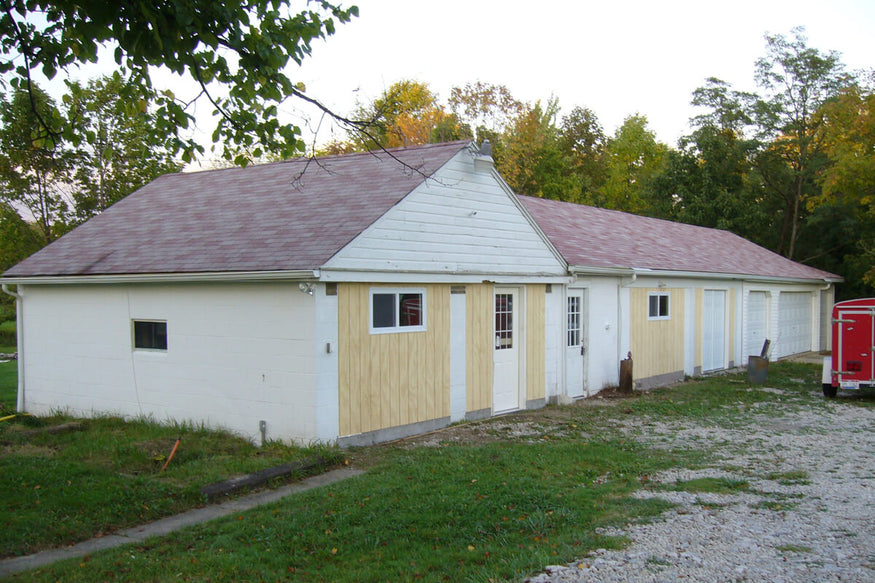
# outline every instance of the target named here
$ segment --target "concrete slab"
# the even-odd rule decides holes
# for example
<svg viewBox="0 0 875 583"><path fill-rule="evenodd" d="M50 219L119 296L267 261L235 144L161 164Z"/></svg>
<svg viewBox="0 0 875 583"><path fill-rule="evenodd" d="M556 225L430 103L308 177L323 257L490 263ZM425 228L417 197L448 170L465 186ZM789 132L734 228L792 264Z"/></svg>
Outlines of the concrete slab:
<svg viewBox="0 0 875 583"><path fill-rule="evenodd" d="M0 561L0 577L27 570L45 566L58 561L82 556L136 542L140 542L152 537L163 536L181 529L278 501L288 496L341 481L362 474L361 470L350 468L342 468L308 478L296 483L197 509L118 532L112 535L92 539L64 548L47 550L36 554L8 559Z"/></svg>

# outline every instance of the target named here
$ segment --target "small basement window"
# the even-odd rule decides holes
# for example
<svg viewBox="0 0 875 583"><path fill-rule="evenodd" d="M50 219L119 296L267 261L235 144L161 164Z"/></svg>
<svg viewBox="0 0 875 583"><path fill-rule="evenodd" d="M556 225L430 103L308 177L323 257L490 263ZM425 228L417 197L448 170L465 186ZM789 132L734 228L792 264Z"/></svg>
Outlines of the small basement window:
<svg viewBox="0 0 875 583"><path fill-rule="evenodd" d="M648 312L648 320L666 320L670 318L670 294L666 293L649 293L648 298L649 305Z"/></svg>
<svg viewBox="0 0 875 583"><path fill-rule="evenodd" d="M370 330L372 334L401 332L426 331L426 297L425 290L419 289L399 289L373 288L370 292L371 301Z"/></svg>
<svg viewBox="0 0 875 583"><path fill-rule="evenodd" d="M167 348L167 325L166 321L145 321L133 320L133 340L135 349L161 350L166 352Z"/></svg>

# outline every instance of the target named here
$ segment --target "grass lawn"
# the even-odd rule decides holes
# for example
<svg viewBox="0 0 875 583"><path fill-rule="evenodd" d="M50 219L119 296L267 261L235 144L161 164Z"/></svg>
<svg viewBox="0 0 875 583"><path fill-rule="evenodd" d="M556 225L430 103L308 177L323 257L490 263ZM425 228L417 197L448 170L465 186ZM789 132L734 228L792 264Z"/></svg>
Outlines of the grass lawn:
<svg viewBox="0 0 875 583"><path fill-rule="evenodd" d="M625 540L599 535L599 528L652 518L665 510L667 503L658 499L639 500L630 494L651 484L652 474L671 467L697 468L710 462L710 452L686 443L682 450L650 447L617 429L634 417L645 430L648 421L708 420L709 424L740 427L750 422L751 413L779 415L789 407L837 407L820 397L818 366L773 362L768 384L783 391L752 390L744 373L694 381L621 400L543 409L452 428L459 435L472 426L471 439L441 441L439 432L430 447L403 442L348 451L354 462L370 469L365 475L271 505L152 540L15 576L20 581L150 581L175 579L194 581L488 581L520 579L551 564L568 562L594 549L622 546ZM2 471L17 474L12 482L0 485L5 493L13 486L30 497L20 506L62 498L73 484L49 484L43 472L19 466ZM139 513L147 502L130 492L118 498L109 482L82 503L107 506L109 516L131 506ZM678 486L693 491L732 491L745 489L747 483L700 479ZM121 452L137 448L127 429L118 429L128 445L102 462L126 457ZM146 458L141 462L151 481L165 487L174 480L155 475ZM524 437L508 436L508 425L523 423L530 429ZM30 536L29 525L18 523L11 528L16 537ZM872 406L871 398L848 403Z"/></svg>
<svg viewBox="0 0 875 583"><path fill-rule="evenodd" d="M9 361L4 363L0 363L0 417L2 417L15 412L17 396L17 361ZM0 352L3 352L1 347Z"/></svg>
<svg viewBox="0 0 875 583"><path fill-rule="evenodd" d="M202 486L243 474L319 454L331 463L341 463L344 455L335 448L298 448L272 443L263 449L230 434L188 426L169 426L107 417L80 421L78 430L56 433L45 432L45 428L75 421L61 416L42 418L20 416L0 423L0 511L4 526L0 531L0 557L8 557L68 544L180 512L205 503L199 490ZM0 395L4 416L14 412L16 376L15 362L0 364ZM165 472L161 471L178 437L181 443Z"/></svg>

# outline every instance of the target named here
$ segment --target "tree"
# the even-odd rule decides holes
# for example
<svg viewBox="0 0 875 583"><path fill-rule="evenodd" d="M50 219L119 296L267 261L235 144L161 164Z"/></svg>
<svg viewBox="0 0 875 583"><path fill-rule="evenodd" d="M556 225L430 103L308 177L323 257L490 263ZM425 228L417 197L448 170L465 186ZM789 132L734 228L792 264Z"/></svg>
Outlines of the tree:
<svg viewBox="0 0 875 583"><path fill-rule="evenodd" d="M762 183L754 162L761 146L758 140L746 135L755 132L749 106L754 100L752 94L734 92L727 83L715 78L708 78L705 86L694 90L691 104L706 109L691 120L694 130L679 140L677 149L668 152L664 171L652 182L652 210L657 216L695 225L729 230L761 244L772 245L771 233L774 214L763 194Z"/></svg>
<svg viewBox="0 0 875 583"><path fill-rule="evenodd" d="M690 224L728 230L761 244L769 244L773 215L765 204L760 180L752 160L757 151L757 141L745 139L734 132L707 123L679 140L679 149L667 151L664 169L651 183L651 210L657 216Z"/></svg>
<svg viewBox="0 0 875 583"><path fill-rule="evenodd" d="M70 112L71 123L77 135L82 136L82 142L76 152L73 176L76 183L73 198L76 219L82 221L100 212L145 184L166 173L179 171L180 167L164 147L164 141L159 132L154 114L148 106L155 97L154 92L146 91L137 99L138 107L132 108L118 99L118 94L135 92L138 88L132 87L117 73L91 81L86 87L76 83L70 83L70 93L64 98Z"/></svg>
<svg viewBox="0 0 875 583"><path fill-rule="evenodd" d="M183 137L183 131L193 123L192 104L203 97L213 105L217 120L212 136L213 142L223 144L223 156L244 164L247 159L236 152L252 150L258 158L261 148L287 157L304 150L298 127L278 121L278 105L290 97L305 100L331 112L305 93L304 87L291 79L285 71L290 62L301 63L312 51L312 41L335 33L335 22L346 23L359 12L355 6L346 9L325 0L310 0L308 9L295 13L288 0L225 0L168 0L160 3L129 0L87 0L76 4L54 0L8 0L0 17L0 74L14 73L24 81L20 85L13 79L10 84L31 94L35 87L32 73L39 71L51 80L59 71L81 63L96 62L101 47L111 49L120 74L130 82L118 99L133 103L141 92L154 89L151 74L158 66L193 79L202 90L195 100L185 102L168 89L159 93L154 117L172 154L180 153L185 162L204 149L191 137ZM61 131L75 141L72 127L59 128L35 111L40 125L58 141Z"/></svg>
<svg viewBox="0 0 875 583"><path fill-rule="evenodd" d="M809 47L802 28L793 28L793 39L788 39L782 35L766 35L767 55L757 61L755 78L764 95L757 101L754 113L761 137L771 143L759 165L768 188L784 202L783 221L777 250L789 258L794 258L806 201L817 194L816 176L825 160L820 128L822 122L815 115L819 108L850 82L837 52L824 53Z"/></svg>
<svg viewBox="0 0 875 583"><path fill-rule="evenodd" d="M556 124L559 108L558 101L552 97L544 108L539 102L524 109L501 138L501 148L493 150L497 168L510 185L517 193L558 200L576 200L581 189L577 176L570 169L570 157L562 149Z"/></svg>
<svg viewBox="0 0 875 583"><path fill-rule="evenodd" d="M561 149L571 158L571 169L579 181L580 191L575 197L581 201L592 200L594 192L604 184L607 172L605 159L606 137L603 129L596 115L592 110L578 106L572 109L568 115L563 117L559 133L559 141Z"/></svg>
<svg viewBox="0 0 875 583"><path fill-rule="evenodd" d="M457 116L461 123L471 129L479 142L509 131L515 120L525 113L528 108L525 104L514 98L506 86L489 84L478 81L474 83L468 83L462 87L452 87L448 102L451 112Z"/></svg>
<svg viewBox="0 0 875 583"><path fill-rule="evenodd" d="M835 268L843 273L850 280L846 286L846 297L870 294L875 286L875 197L875 92L869 87L854 85L843 90L840 94L823 105L817 115L820 119L819 127L826 154L830 162L817 177L822 190L818 197L810 201L812 208L812 228L821 235L816 240L834 256L838 256Z"/></svg>
<svg viewBox="0 0 875 583"><path fill-rule="evenodd" d="M403 80L393 84L369 105L359 107L354 117L361 122L361 130L352 137L361 149L386 148L416 145L459 139L471 135L459 123L455 115L446 113L441 106L437 96L426 83L412 80Z"/></svg>
<svg viewBox="0 0 875 583"><path fill-rule="evenodd" d="M820 140L831 163L818 177L823 188L822 197L818 202L825 203L838 197L852 199L868 207L875 215L875 92L858 86L852 86L843 90L838 96L824 103L817 115Z"/></svg>
<svg viewBox="0 0 875 583"><path fill-rule="evenodd" d="M648 190L652 181L662 170L667 148L664 144L657 141L655 135L647 126L647 118L641 115L634 115L626 118L615 134L608 142L605 149L606 169L606 180L588 202L597 206L640 214L647 213L650 203L647 198Z"/></svg>
<svg viewBox="0 0 875 583"><path fill-rule="evenodd" d="M38 250L44 245L43 237L34 224L26 221L8 204L4 202L0 204L0 272L3 272Z"/></svg>
<svg viewBox="0 0 875 583"><path fill-rule="evenodd" d="M46 245L61 233L69 209L63 188L71 182L72 155L57 128L63 124L62 115L51 98L34 84L29 92L20 88L13 91L11 95L0 97L0 196L6 204L25 207L32 215Z"/></svg>

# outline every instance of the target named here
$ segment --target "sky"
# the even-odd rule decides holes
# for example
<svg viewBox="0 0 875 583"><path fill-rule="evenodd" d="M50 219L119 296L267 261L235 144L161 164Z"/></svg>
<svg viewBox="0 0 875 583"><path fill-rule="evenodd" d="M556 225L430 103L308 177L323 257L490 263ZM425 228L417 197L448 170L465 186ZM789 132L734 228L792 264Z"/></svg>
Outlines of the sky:
<svg viewBox="0 0 875 583"><path fill-rule="evenodd" d="M849 70L875 69L875 0L736 0L717 2L709 0L556 0L539 2L528 0L339 0L343 6L358 5L360 16L338 26L335 35L314 42L312 53L298 70L289 70L291 79L304 82L308 94L341 115L350 115L359 103L369 104L396 81L410 79L427 83L445 104L452 87L476 81L507 87L516 99L532 103L557 98L563 114L576 106L587 107L597 115L606 133L611 136L628 115L644 114L658 140L674 147L678 138L689 133L689 119L697 113L689 104L692 92L710 77L722 79L738 90L754 91L754 64L766 54L764 34L781 34L790 37L792 27L804 26L809 46L824 52L838 51ZM301 126L311 146L346 137L300 100L290 99L280 107L282 120ZM214 124L211 105L202 99L196 104L197 139L207 146ZM159 72L153 78L158 88L171 87L179 98L197 94L195 85ZM108 49L99 63L71 71L71 77L83 80L112 70L114 65ZM47 88L58 96L64 87L59 75ZM290 0L293 9L304 5L303 0Z"/></svg>
<svg viewBox="0 0 875 583"><path fill-rule="evenodd" d="M679 0L644 1L632 0L593 1L471 0L357 0L360 16L338 27L336 34L313 45L313 53L294 76L305 83L307 92L341 114L351 113L357 102L368 104L394 82L409 78L427 83L444 103L452 87L476 81L506 86L518 100L544 102L555 95L564 113L579 105L595 112L607 133L612 134L628 115L644 114L659 140L672 145L689 130L688 119L695 114L689 103L693 90L704 85L707 77L718 77L739 90L754 90L754 62L766 54L764 34L788 35L794 26L804 26L809 46L823 51L838 50L849 69L875 68L875 3L871 0L734 0L730 2ZM323 142L334 136L324 121L317 140ZM310 126L318 124L316 113L310 116Z"/></svg>

